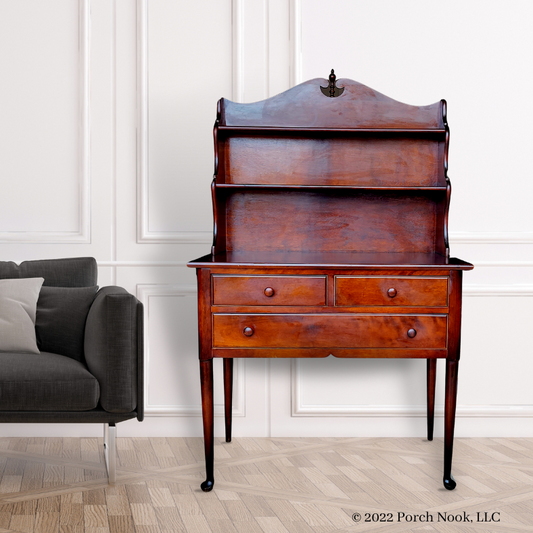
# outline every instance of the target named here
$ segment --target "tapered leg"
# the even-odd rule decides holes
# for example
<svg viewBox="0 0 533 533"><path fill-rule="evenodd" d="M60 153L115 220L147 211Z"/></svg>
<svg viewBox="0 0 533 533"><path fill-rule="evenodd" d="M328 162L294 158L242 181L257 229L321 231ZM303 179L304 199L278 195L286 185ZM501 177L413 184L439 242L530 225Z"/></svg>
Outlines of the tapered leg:
<svg viewBox="0 0 533 533"><path fill-rule="evenodd" d="M233 358L226 358L223 360L224 366L224 385L225 407L225 420L226 442L231 442L232 432L232 403L233 381Z"/></svg>
<svg viewBox="0 0 533 533"><path fill-rule="evenodd" d="M435 390L436 380L436 367L437 363L436 359L427 359L427 437L429 441L433 441L434 423Z"/></svg>
<svg viewBox="0 0 533 533"><path fill-rule="evenodd" d="M456 487L456 483L451 473L453 449L457 389L458 365L459 361L450 360L446 360L446 386L445 409L444 453L444 472L443 481L445 489L452 490Z"/></svg>
<svg viewBox="0 0 533 533"><path fill-rule="evenodd" d="M213 361L211 359L200 362L201 391L202 401L203 427L204 435L205 462L206 466L206 480L201 484L201 488L204 492L208 492L212 490L214 483L214 419L213 412L214 408L213 395Z"/></svg>
<svg viewBox="0 0 533 533"><path fill-rule="evenodd" d="M104 426L104 455L106 463L106 467L108 472L108 478L109 484L114 485L116 481L116 427L114 423L109 424L105 423Z"/></svg>

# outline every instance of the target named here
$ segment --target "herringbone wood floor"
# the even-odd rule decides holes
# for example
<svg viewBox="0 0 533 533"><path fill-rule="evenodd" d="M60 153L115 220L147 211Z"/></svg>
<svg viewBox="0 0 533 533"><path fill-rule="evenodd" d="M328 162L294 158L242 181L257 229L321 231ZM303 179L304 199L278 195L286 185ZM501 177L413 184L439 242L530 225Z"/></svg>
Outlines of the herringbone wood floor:
<svg viewBox="0 0 533 533"><path fill-rule="evenodd" d="M216 439L215 489L210 493L200 492L199 485L204 478L203 443L200 438L117 438L119 469L116 487L107 486L101 438L2 438L0 442L0 532L63 533L130 533L188 532L209 533L300 533L433 531L471 533L510 531L533 531L533 439L456 439L453 472L459 486L451 493L442 487L443 440L384 438L280 438L264 439L236 438L230 445ZM370 519L392 518L392 522L364 522L367 512ZM415 514L433 518L433 522L415 521ZM479 522L477 512L482 520L494 516L499 522ZM363 520L355 522L351 516L358 512ZM466 514L472 522L456 522ZM454 518L454 522L443 522L441 517Z"/></svg>

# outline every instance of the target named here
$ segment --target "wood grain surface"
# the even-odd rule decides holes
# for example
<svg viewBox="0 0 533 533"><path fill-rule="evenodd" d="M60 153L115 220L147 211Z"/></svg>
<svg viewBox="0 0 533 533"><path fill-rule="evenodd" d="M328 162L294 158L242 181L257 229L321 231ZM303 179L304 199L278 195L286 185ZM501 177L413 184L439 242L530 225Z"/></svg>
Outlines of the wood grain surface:
<svg viewBox="0 0 533 533"><path fill-rule="evenodd" d="M277 306L285 305L304 306L322 306L326 304L326 276L213 276L213 305L254 305Z"/></svg>
<svg viewBox="0 0 533 533"><path fill-rule="evenodd" d="M203 440L199 438L118 438L118 476L116 487L107 486L101 438L0 438L0 533L163 533L178 532L219 533L265 533L270 532L309 533L375 531L399 532L418 531L490 533L531 531L533 520L533 439L507 438L455 438L454 474L459 484L454 492L445 491L440 484L442 438L430 442L417 438L236 438L226 445L221 437L216 439L217 466L215 487L211 493L200 492L199 482L204 476ZM454 515L466 513L473 519L477 512L498 513L499 523L452 524L436 522L439 512ZM416 524L396 521L398 512L435 515L435 524ZM365 513L393 513L394 523L364 523ZM360 513L364 521L357 523L352 520L353 513ZM437 427L443 421L437 417Z"/></svg>
<svg viewBox="0 0 533 533"><path fill-rule="evenodd" d="M302 83L284 92L262 101L244 105L222 98L219 105L219 121L222 126L252 126L310 128L337 128L424 129L444 129L443 110L443 100L426 106L415 106L402 103L354 80L343 78L337 79L337 87L345 87L343 94L337 98L326 98L320 90L320 86L328 86L328 79L315 78Z"/></svg>
<svg viewBox="0 0 533 533"><path fill-rule="evenodd" d="M390 306L448 306L448 278L398 277L383 277L375 276L371 277L359 276L335 276L335 305L348 307L361 305Z"/></svg>
<svg viewBox="0 0 533 533"><path fill-rule="evenodd" d="M436 223L437 202L444 192L422 191L408 194L402 191L364 192L343 191L301 192L288 190L275 192L250 190L228 194L226 209L226 251L254 251L329 252L334 251L435 253L436 249Z"/></svg>
<svg viewBox="0 0 533 533"><path fill-rule="evenodd" d="M224 174L227 183L246 184L319 185L325 186L344 185L393 187L408 186L445 186L442 159L439 155L439 142L428 139L396 138L326 138L241 136L228 138L224 144L225 158Z"/></svg>
<svg viewBox="0 0 533 533"><path fill-rule="evenodd" d="M326 315L269 314L245 315L213 314L213 348L247 347L254 348L262 347L275 348L406 348L416 349L423 348L441 349L446 348L447 328L447 318L444 314L439 316L423 315L362 315L330 314ZM417 332L413 339L408 335L408 331L414 328ZM244 328L251 328L252 334L247 336L244 332Z"/></svg>

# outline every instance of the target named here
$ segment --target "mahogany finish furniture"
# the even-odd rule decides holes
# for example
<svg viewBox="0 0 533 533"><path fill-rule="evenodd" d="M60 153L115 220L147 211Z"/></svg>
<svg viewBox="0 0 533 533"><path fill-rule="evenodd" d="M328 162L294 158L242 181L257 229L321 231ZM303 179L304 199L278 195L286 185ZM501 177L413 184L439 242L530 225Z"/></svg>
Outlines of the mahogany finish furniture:
<svg viewBox="0 0 533 533"><path fill-rule="evenodd" d="M428 440L433 439L436 358L446 359L444 486L450 490L456 487L451 471L461 324L462 272L474 266L449 256L448 217L451 188L447 174L449 135L445 101L420 107L402 104L348 78L336 82L333 70L328 80L314 78L270 99L246 105L220 99L214 128L215 174L212 184L214 238L211 253L188 264L197 269L201 387L207 480L200 487L209 492L214 484L213 415L213 357L224 358L226 441L231 441L233 359L237 357L281 357L412 358L427 359L427 386Z"/></svg>

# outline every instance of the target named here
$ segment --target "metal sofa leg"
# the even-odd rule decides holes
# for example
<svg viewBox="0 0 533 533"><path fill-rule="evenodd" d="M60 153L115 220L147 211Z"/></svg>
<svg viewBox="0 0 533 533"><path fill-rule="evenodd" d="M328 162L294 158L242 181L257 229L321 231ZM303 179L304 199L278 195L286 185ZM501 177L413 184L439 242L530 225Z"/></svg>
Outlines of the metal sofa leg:
<svg viewBox="0 0 533 533"><path fill-rule="evenodd" d="M109 424L105 422L104 427L104 452L108 476L109 484L114 485L116 481L116 427L114 423Z"/></svg>

